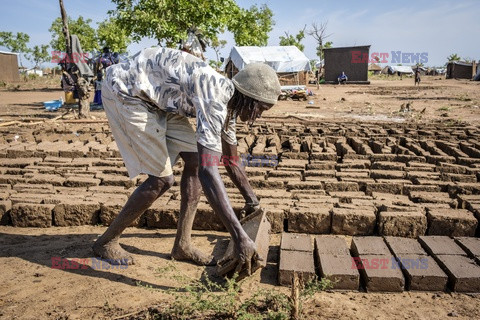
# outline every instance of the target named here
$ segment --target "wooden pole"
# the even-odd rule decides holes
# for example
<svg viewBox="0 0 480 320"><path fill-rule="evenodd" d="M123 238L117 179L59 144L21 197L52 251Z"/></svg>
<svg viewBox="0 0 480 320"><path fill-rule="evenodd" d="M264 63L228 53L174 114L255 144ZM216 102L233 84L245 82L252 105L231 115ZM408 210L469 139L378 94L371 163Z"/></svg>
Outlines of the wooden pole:
<svg viewBox="0 0 480 320"><path fill-rule="evenodd" d="M71 73L70 65L73 61L72 56L72 47L71 40L68 27L68 18L63 2L63 0L59 0L63 26L62 30L65 38L66 44L66 62L67 70L73 77L75 82L75 86L79 97L79 116L83 118L88 118L90 111L90 104L89 100L90 96L89 82L82 77L78 71Z"/></svg>
<svg viewBox="0 0 480 320"><path fill-rule="evenodd" d="M60 7L62 20L63 25L63 29L62 30L65 38L66 44L66 52L68 56L69 61L71 61L71 52L72 54L71 41L68 26L68 17L65 10L63 2L63 0L59 0Z"/></svg>

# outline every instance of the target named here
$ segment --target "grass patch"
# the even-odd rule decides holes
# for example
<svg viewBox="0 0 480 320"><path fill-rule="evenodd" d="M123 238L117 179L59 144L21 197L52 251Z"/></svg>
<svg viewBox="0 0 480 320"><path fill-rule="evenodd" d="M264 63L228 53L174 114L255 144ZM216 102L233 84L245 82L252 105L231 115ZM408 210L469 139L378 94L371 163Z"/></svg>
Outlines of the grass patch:
<svg viewBox="0 0 480 320"><path fill-rule="evenodd" d="M291 296L272 289L267 290L260 288L250 293L245 299L240 297L242 281L237 281L237 274L231 279L226 279L222 282L213 281L204 271L200 279L194 279L181 273L172 262L165 267L157 269L157 273L163 277L169 277L180 283L180 287L166 291L173 299L169 305L148 315L153 319L218 319L249 320L272 319L270 320L303 319L302 310L305 303L313 297L315 293L332 288L334 283L328 279L312 280L302 285L297 281L292 287L292 292ZM136 284L150 290L160 290L146 286L141 283Z"/></svg>

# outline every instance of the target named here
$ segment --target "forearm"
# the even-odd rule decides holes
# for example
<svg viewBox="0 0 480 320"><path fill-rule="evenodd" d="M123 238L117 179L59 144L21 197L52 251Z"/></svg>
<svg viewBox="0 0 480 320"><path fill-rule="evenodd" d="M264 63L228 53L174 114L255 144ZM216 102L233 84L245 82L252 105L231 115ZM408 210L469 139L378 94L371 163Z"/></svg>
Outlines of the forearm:
<svg viewBox="0 0 480 320"><path fill-rule="evenodd" d="M222 139L222 147L223 155L229 159L228 164L226 168L227 173L232 181L239 190L245 200L247 204L254 205L258 205L259 203L258 199L255 194L249 182L246 174L245 169L238 156L237 149L236 145L232 145L227 143L226 141Z"/></svg>
<svg viewBox="0 0 480 320"><path fill-rule="evenodd" d="M229 201L227 193L224 185L218 170L218 167L209 165L200 160L199 171L199 177L204 193L213 209L216 214L218 215L236 243L237 243L248 238L233 210ZM207 149L199 144L198 143L199 159L203 159L205 157L221 157L220 153Z"/></svg>
<svg viewBox="0 0 480 320"><path fill-rule="evenodd" d="M246 203L252 205L258 205L259 203L258 199L253 190L249 182L245 171L243 166L239 164L231 164L226 167L227 172L230 178L235 185L239 190L245 200Z"/></svg>

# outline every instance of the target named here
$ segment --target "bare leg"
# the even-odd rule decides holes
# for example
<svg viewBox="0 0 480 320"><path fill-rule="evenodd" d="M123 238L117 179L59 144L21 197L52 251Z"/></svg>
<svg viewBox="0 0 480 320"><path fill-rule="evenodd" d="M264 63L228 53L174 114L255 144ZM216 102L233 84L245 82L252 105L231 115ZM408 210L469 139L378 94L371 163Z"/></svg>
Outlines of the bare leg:
<svg viewBox="0 0 480 320"><path fill-rule="evenodd" d="M122 209L119 214L105 232L95 243L92 248L95 254L101 258L111 260L111 264L133 264L133 259L131 255L122 248L119 243L119 238L122 232L136 220L153 202L173 185L174 179L172 175L167 177L160 177L149 176L131 195Z"/></svg>
<svg viewBox="0 0 480 320"><path fill-rule="evenodd" d="M213 257L204 253L193 247L191 240L191 232L197 208L201 193L201 185L198 176L198 153L189 152L180 154L185 163L184 171L183 171L180 184L181 194L181 201L180 214L177 229L176 239L171 254L172 258L179 260L188 260L200 265L212 265L216 263Z"/></svg>

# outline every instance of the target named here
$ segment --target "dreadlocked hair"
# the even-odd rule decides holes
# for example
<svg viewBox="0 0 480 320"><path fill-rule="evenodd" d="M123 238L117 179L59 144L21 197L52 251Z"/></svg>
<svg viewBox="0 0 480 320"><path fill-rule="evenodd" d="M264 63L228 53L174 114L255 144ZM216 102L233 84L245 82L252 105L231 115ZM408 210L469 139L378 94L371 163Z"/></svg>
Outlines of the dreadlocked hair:
<svg viewBox="0 0 480 320"><path fill-rule="evenodd" d="M246 108L249 112L250 116L249 122L253 122L256 117L255 104L256 100L252 98L245 95L236 89L235 89L234 93L228 104L227 110L227 114L226 119L224 125L224 130L228 129L229 122L239 114Z"/></svg>

